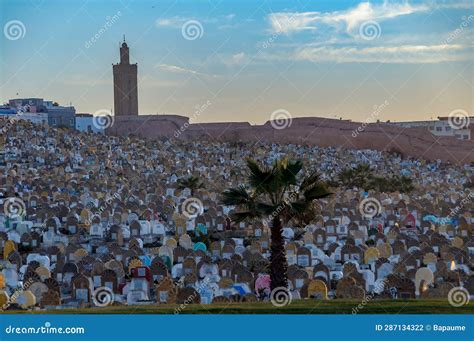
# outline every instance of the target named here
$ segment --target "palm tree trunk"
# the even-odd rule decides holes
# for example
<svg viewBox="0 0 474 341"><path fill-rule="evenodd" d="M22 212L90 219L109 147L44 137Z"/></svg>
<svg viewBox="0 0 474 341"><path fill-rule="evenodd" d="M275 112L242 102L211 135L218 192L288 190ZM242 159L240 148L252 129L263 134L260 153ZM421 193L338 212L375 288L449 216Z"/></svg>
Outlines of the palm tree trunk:
<svg viewBox="0 0 474 341"><path fill-rule="evenodd" d="M270 261L270 275L271 283L270 285L272 290L278 287L287 287L287 262L284 241L282 234L282 222L278 216L273 218L272 222L271 233L271 245L270 252L271 250Z"/></svg>

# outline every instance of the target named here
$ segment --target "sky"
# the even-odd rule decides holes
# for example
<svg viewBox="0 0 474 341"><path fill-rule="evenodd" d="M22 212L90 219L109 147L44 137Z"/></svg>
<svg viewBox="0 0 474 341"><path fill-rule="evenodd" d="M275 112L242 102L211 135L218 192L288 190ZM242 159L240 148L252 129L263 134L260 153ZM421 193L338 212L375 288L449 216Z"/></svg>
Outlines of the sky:
<svg viewBox="0 0 474 341"><path fill-rule="evenodd" d="M271 118L273 113L283 110L293 117L312 116L351 119L355 121L387 121L428 120L460 109L473 114L473 55L474 1L437 1L433 0L401 1L290 0L286 1L222 0L197 0L177 1L155 0L0 0L0 22L3 33L0 37L0 101L5 102L11 98L41 97L64 105L72 103L78 112L95 113L113 109L112 63L119 61L119 46L124 36L130 48L131 62L138 63L138 97L140 114L175 114L191 117L192 122L248 121L253 124L262 124Z"/></svg>

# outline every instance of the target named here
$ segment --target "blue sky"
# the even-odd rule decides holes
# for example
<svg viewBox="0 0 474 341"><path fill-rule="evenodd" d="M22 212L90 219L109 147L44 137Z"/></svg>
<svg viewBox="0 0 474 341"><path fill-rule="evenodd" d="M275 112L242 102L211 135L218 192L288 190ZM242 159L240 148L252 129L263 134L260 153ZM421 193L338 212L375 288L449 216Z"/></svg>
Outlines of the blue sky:
<svg viewBox="0 0 474 341"><path fill-rule="evenodd" d="M194 117L197 122L232 121L266 122L275 110L284 109L294 117L310 116L339 117L362 121L370 118L383 120L419 120L448 114L457 108L472 113L473 105L473 40L474 14L472 1L305 1L222 1L74 0L0 0L0 20L4 33L0 38L0 97L2 101L16 97L42 97L66 104L72 102L79 112L94 112L105 109L113 109L112 64L118 61L118 46L124 33L131 49L131 61L139 64L139 110L141 114L172 113ZM12 38L6 30L13 21L21 21L20 38ZM206 110L195 113L197 108L207 103ZM190 28L188 37L182 26Z"/></svg>

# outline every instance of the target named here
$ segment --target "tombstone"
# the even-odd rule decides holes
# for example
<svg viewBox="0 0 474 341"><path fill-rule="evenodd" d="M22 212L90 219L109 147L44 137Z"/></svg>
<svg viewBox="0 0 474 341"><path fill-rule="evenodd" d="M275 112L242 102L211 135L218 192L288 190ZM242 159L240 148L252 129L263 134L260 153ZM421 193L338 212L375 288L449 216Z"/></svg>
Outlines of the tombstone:
<svg viewBox="0 0 474 341"><path fill-rule="evenodd" d="M341 257L342 261L346 262L350 260L354 260L358 262L359 261L363 259L362 256L362 252L360 248L356 246L347 244L342 247L341 252Z"/></svg>
<svg viewBox="0 0 474 341"><path fill-rule="evenodd" d="M288 265L292 265L297 263L297 249L298 249L297 245L293 242L288 242L285 247L286 251L286 254Z"/></svg>
<svg viewBox="0 0 474 341"><path fill-rule="evenodd" d="M182 263L189 253L189 250L188 250L181 246L177 246L173 251L173 258L176 264L177 263Z"/></svg>
<svg viewBox="0 0 474 341"><path fill-rule="evenodd" d="M133 220L130 224L130 233L131 237L138 238L141 236L141 226L138 220Z"/></svg>
<svg viewBox="0 0 474 341"><path fill-rule="evenodd" d="M416 273L415 278L415 293L418 297L420 294L420 285L422 281L423 281L425 285L429 285L433 283L434 276L432 270L428 268L419 268Z"/></svg>
<svg viewBox="0 0 474 341"><path fill-rule="evenodd" d="M322 280L328 287L330 280L330 272L329 268L325 265L321 263L318 263L313 269L313 279L315 279Z"/></svg>
<svg viewBox="0 0 474 341"><path fill-rule="evenodd" d="M112 225L110 228L109 232L111 240L115 242L120 246L123 246L124 240L123 231L121 227L117 225Z"/></svg>
<svg viewBox="0 0 474 341"><path fill-rule="evenodd" d="M161 281L165 279L165 278L169 276L169 271L165 264L159 259L161 258L155 258L151 265L150 270L152 274L153 280L157 281Z"/></svg>
<svg viewBox="0 0 474 341"><path fill-rule="evenodd" d="M386 286L391 292L392 298L403 298L401 299L415 298L415 284L409 279L403 276L391 274L387 276L386 281L387 282Z"/></svg>
<svg viewBox="0 0 474 341"><path fill-rule="evenodd" d="M78 267L75 263L70 262L66 263L65 263L62 269L62 273L59 279L61 281L65 283L69 284L74 276L79 273L79 271Z"/></svg>
<svg viewBox="0 0 474 341"><path fill-rule="evenodd" d="M58 292L59 295L60 291L60 286L58 282L58 281L53 278L49 278L44 280L44 284L48 287L49 291L54 291Z"/></svg>
<svg viewBox="0 0 474 341"><path fill-rule="evenodd" d="M88 278L80 274L77 274L72 280L72 295L74 299L82 303L86 304L90 304L91 302L91 284Z"/></svg>
<svg viewBox="0 0 474 341"><path fill-rule="evenodd" d="M222 249L222 258L226 259L230 259L233 254L234 254L235 250L233 246L229 244L225 244L223 248Z"/></svg>
<svg viewBox="0 0 474 341"><path fill-rule="evenodd" d="M308 279L309 277L308 273L305 271L300 269L296 269L296 271L292 271L288 273L288 278L291 282L294 289L300 290Z"/></svg>
<svg viewBox="0 0 474 341"><path fill-rule="evenodd" d="M189 235L185 234L184 234L180 236L179 241L179 245L182 247L186 249L192 249L192 241Z"/></svg>
<svg viewBox="0 0 474 341"><path fill-rule="evenodd" d="M185 287L187 288L182 288L178 289L178 291L176 299L176 303L179 304L198 304L202 301L201 300L199 292L195 290L196 289L189 287Z"/></svg>
<svg viewBox="0 0 474 341"><path fill-rule="evenodd" d="M3 251L3 259L8 259L10 254L11 253L16 251L17 249L17 247L14 241L12 240L6 240L8 241L4 242Z"/></svg>
<svg viewBox="0 0 474 341"><path fill-rule="evenodd" d="M311 252L308 248L304 247L301 247L297 249L297 265L304 267L310 267L312 263L312 259Z"/></svg>
<svg viewBox="0 0 474 341"><path fill-rule="evenodd" d="M9 294L4 290L0 290L0 309L4 310L9 307L8 306L11 300Z"/></svg>
<svg viewBox="0 0 474 341"><path fill-rule="evenodd" d="M327 288L326 283L320 280L311 280L308 285L308 297L312 298L323 299L327 299Z"/></svg>
<svg viewBox="0 0 474 341"><path fill-rule="evenodd" d="M224 304L226 305L230 303L231 302L230 299L224 296L215 296L212 301L212 304Z"/></svg>
<svg viewBox="0 0 474 341"><path fill-rule="evenodd" d="M374 247L369 247L365 252L364 256L364 260L366 264L369 264L374 262L380 258L380 253L378 249Z"/></svg>
<svg viewBox="0 0 474 341"><path fill-rule="evenodd" d="M42 299L43 295L49 291L49 289L46 284L39 282L35 282L28 286L28 290L34 294L36 303L42 304Z"/></svg>
<svg viewBox="0 0 474 341"><path fill-rule="evenodd" d="M183 271L185 275L188 274L196 274L197 271L196 264L195 260L192 258L186 258L183 263Z"/></svg>
<svg viewBox="0 0 474 341"><path fill-rule="evenodd" d="M17 295L12 295L12 303L18 304L20 306L24 309L29 309L36 305L36 298L34 294L31 291L27 290L22 290L24 291L20 291Z"/></svg>
<svg viewBox="0 0 474 341"><path fill-rule="evenodd" d="M113 291L111 292L117 293L119 292L118 287L118 282L117 275L115 271L110 269L104 269L100 276L100 282L98 283L94 283L94 287L106 287ZM95 285L98 284L100 285Z"/></svg>
<svg viewBox="0 0 474 341"><path fill-rule="evenodd" d="M385 258L389 258L393 253L391 245L388 243L384 243L384 242L382 243L377 245L377 249L379 250L380 256L381 257Z"/></svg>
<svg viewBox="0 0 474 341"><path fill-rule="evenodd" d="M342 279L338 281L335 294L337 299L338 298L353 298L351 297L351 293L350 291L351 287L356 286L356 282L354 278L350 277L343 277Z"/></svg>
<svg viewBox="0 0 474 341"><path fill-rule="evenodd" d="M220 242L216 241L213 241L210 246L210 250L212 257L216 259L220 258L221 254L221 246Z"/></svg>
<svg viewBox="0 0 474 341"><path fill-rule="evenodd" d="M162 304L173 304L176 300L176 290L174 286L173 282L170 277L166 277L158 283L155 288L156 295L157 299L157 303Z"/></svg>

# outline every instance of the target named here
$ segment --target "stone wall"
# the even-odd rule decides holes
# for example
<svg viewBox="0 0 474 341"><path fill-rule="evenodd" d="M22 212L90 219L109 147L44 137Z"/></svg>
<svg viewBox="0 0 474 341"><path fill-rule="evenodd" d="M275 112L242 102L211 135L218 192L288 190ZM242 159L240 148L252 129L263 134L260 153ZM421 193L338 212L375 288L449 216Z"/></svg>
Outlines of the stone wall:
<svg viewBox="0 0 474 341"><path fill-rule="evenodd" d="M394 125L383 123L376 123L365 125L361 123L342 120L319 118L294 118L288 127L281 129L274 129L270 121L262 125L251 125L246 122L201 123L190 124L187 117L172 115L147 115L145 116L132 116L116 117L114 125L108 131L109 133L125 135L130 133L146 138L164 137L172 139L223 141L259 141L306 144L327 147L332 146L352 149L372 149L399 152L405 155L430 160L439 159L459 164L474 162L474 141L464 141L449 137L436 137L425 128L404 128Z"/></svg>

